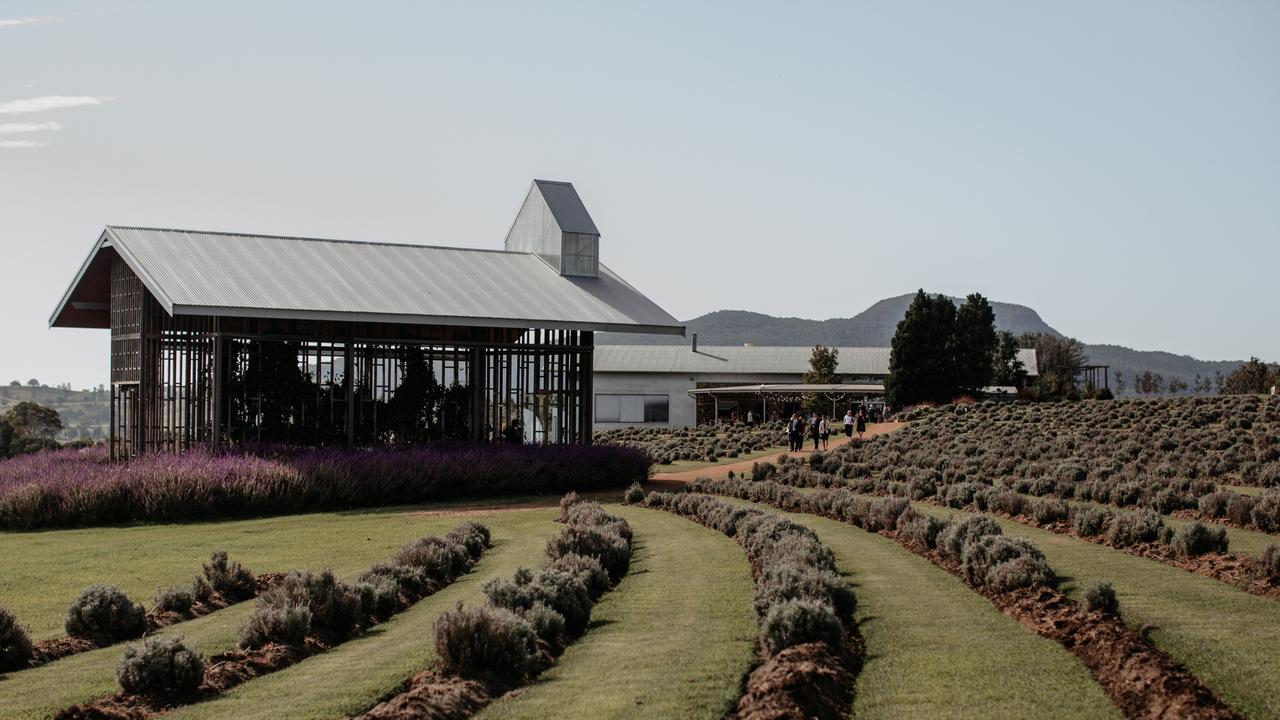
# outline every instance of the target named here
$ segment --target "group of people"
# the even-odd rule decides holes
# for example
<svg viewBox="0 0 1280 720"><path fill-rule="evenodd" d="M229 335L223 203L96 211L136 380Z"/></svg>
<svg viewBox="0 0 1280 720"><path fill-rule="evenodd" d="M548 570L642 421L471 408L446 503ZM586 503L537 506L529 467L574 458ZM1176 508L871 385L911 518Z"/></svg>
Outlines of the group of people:
<svg viewBox="0 0 1280 720"><path fill-rule="evenodd" d="M797 412L792 415L787 425L789 438L790 452L803 450L807 440L812 440L814 450L824 450L828 448L832 429L830 417L813 412L807 416ZM849 409L843 418L844 430L847 438L852 438L855 431L860 439L865 435L868 418L865 408Z"/></svg>

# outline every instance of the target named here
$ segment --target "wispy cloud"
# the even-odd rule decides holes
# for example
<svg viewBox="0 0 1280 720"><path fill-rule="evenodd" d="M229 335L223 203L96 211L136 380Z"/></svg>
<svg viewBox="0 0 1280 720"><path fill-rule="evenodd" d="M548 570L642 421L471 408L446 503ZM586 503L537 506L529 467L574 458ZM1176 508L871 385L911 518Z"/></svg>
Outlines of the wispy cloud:
<svg viewBox="0 0 1280 720"><path fill-rule="evenodd" d="M47 146L49 143L45 141L25 140L0 140L0 148L30 148Z"/></svg>
<svg viewBox="0 0 1280 720"><path fill-rule="evenodd" d="M39 24L55 22L62 18L59 16L35 16L31 17L0 19L0 28Z"/></svg>
<svg viewBox="0 0 1280 720"><path fill-rule="evenodd" d="M16 133L51 131L61 130L64 126L60 123L55 121L50 121L46 122L28 122L0 123L0 135Z"/></svg>
<svg viewBox="0 0 1280 720"><path fill-rule="evenodd" d="M51 110L91 105L99 105L116 98L113 97L75 96L44 96L0 103L0 115L7 114L20 114L40 112Z"/></svg>

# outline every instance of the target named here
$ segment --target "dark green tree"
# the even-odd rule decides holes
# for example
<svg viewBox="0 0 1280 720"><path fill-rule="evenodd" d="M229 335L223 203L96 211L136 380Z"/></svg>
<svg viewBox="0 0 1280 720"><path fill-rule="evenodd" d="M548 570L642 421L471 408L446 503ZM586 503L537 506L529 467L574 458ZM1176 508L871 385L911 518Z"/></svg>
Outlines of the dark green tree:
<svg viewBox="0 0 1280 720"><path fill-rule="evenodd" d="M0 416L0 458L6 458L10 456L11 447L13 436L13 429L6 418Z"/></svg>
<svg viewBox="0 0 1280 720"><path fill-rule="evenodd" d="M233 352L244 359L234 364L228 387L232 416L242 425L232 432L239 439L262 440L275 442L295 442L304 440L305 429L304 416L309 401L314 399L317 387L299 365L299 347L297 343L280 341L242 341L233 346Z"/></svg>
<svg viewBox="0 0 1280 720"><path fill-rule="evenodd" d="M439 424L438 414L443 397L443 391L435 376L432 366L424 350L417 348L404 348L401 360L404 376L392 399L388 402L389 428L394 434L393 440L398 443L424 442L433 439Z"/></svg>
<svg viewBox="0 0 1280 720"><path fill-rule="evenodd" d="M953 354L953 335L955 327L956 307L950 299L942 295L930 297L921 289L914 298L903 319L898 325L891 344L890 369L885 384L885 398L892 406L901 407L925 401L947 403L954 397L957 387Z"/></svg>
<svg viewBox="0 0 1280 720"><path fill-rule="evenodd" d="M804 375L802 379L804 384L834 384L838 382L836 371L838 366L838 350L820 345L815 345L812 351L810 361L810 369ZM806 409L810 411L826 414L831 412L831 404L829 400L815 393L810 393L803 396L803 402Z"/></svg>
<svg viewBox="0 0 1280 720"><path fill-rule="evenodd" d="M1078 391L1076 380L1088 359L1082 343L1074 338L1060 337L1038 333L1027 333L1020 337L1020 342L1024 348L1036 349L1038 372L1038 388L1042 399L1064 399L1075 395Z"/></svg>
<svg viewBox="0 0 1280 720"><path fill-rule="evenodd" d="M1249 361L1243 363L1229 374L1222 382L1220 388L1220 394L1262 394L1269 393L1271 387L1280 383L1280 365L1264 363L1258 357L1251 357Z"/></svg>
<svg viewBox="0 0 1280 720"><path fill-rule="evenodd" d="M991 384L1002 386L1012 386L1021 390L1025 385L1028 376L1026 369L1019 356L1020 346L1017 336L1008 331L999 331L996 336L996 345L992 363Z"/></svg>
<svg viewBox="0 0 1280 720"><path fill-rule="evenodd" d="M994 312L986 298L976 292L968 296L955 313L952 343L952 354L954 365L954 382L960 391L974 394L991 384L993 373L993 358L997 350L997 336L995 325Z"/></svg>
<svg viewBox="0 0 1280 720"><path fill-rule="evenodd" d="M12 430L14 438L48 441L53 441L63 428L63 423L57 410L28 401L23 401L11 408L5 415L5 419Z"/></svg>

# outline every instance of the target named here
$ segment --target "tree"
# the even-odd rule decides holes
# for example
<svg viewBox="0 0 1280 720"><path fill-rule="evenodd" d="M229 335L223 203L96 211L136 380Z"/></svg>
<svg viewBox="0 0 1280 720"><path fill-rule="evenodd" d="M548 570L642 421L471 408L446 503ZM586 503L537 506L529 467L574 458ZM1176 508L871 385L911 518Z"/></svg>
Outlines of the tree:
<svg viewBox="0 0 1280 720"><path fill-rule="evenodd" d="M6 458L10 456L11 447L13 436L13 430L6 417L0 417L0 458Z"/></svg>
<svg viewBox="0 0 1280 720"><path fill-rule="evenodd" d="M1114 384L1116 391L1116 395L1121 395L1125 393L1126 381L1124 374L1118 369L1114 371Z"/></svg>
<svg viewBox="0 0 1280 720"><path fill-rule="evenodd" d="M819 344L814 346L810 360L810 369L804 375L802 379L805 384L834 384L838 382L836 371L838 364L838 350L834 348L828 348ZM817 394L808 393L803 396L803 403L805 408L813 412L827 413L831 411L830 403L821 400Z"/></svg>
<svg viewBox="0 0 1280 720"><path fill-rule="evenodd" d="M1020 390L1025 386L1027 375L1026 369L1019 356L1020 347L1017 336L1008 331L999 331L997 334L996 347L992 364L991 384L1001 386L1012 386Z"/></svg>
<svg viewBox="0 0 1280 720"><path fill-rule="evenodd" d="M28 380L27 385L30 387L39 387L40 383L37 379L33 378Z"/></svg>
<svg viewBox="0 0 1280 720"><path fill-rule="evenodd" d="M1036 350L1038 370L1038 384L1042 399L1061 399L1077 393L1076 379L1088 359L1082 343L1074 338L1060 337L1039 333L1025 333L1020 340L1022 346Z"/></svg>
<svg viewBox="0 0 1280 720"><path fill-rule="evenodd" d="M921 289L914 298L903 319L898 325L891 344L890 366L885 385L885 398L892 405L901 407L925 401L944 403L953 399L957 388L952 354L956 311L954 303L942 294L931 298Z"/></svg>
<svg viewBox="0 0 1280 720"><path fill-rule="evenodd" d="M1269 393L1271 387L1280 383L1280 365L1264 363L1256 357L1251 357L1249 361L1242 364L1230 373L1221 384L1219 392L1223 394L1264 394Z"/></svg>
<svg viewBox="0 0 1280 720"><path fill-rule="evenodd" d="M994 312L986 298L976 292L967 296L966 301L956 310L953 324L951 348L954 371L954 383L960 390L975 394L992 383L993 363L998 341L995 325Z"/></svg>
<svg viewBox="0 0 1280 720"><path fill-rule="evenodd" d="M23 385L22 384L19 380L15 379L16 380L13 380L8 384L12 387L20 387Z"/></svg>
<svg viewBox="0 0 1280 720"><path fill-rule="evenodd" d="M1177 376L1172 376L1168 379L1167 386L1167 390L1170 395L1175 395L1186 391L1189 387L1186 381Z"/></svg>
<svg viewBox="0 0 1280 720"><path fill-rule="evenodd" d="M426 441L431 439L438 426L437 413L443 398L443 390L435 377L434 370L424 350L416 348L405 348L402 356L403 378L388 406L390 429L395 433L394 440L401 443Z"/></svg>
<svg viewBox="0 0 1280 720"><path fill-rule="evenodd" d="M6 413L5 419L12 430L14 439L35 440L52 442L63 428L61 418L56 410L28 401L24 401L17 404Z"/></svg>

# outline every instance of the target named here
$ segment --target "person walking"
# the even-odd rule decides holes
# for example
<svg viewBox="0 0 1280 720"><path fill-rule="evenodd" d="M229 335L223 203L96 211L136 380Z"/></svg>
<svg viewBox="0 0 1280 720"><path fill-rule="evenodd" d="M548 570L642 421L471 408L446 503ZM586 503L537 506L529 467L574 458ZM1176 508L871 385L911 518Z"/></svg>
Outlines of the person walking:
<svg viewBox="0 0 1280 720"><path fill-rule="evenodd" d="M795 452L798 448L800 429L800 422L798 414L793 414L788 424L789 444L789 451Z"/></svg>
<svg viewBox="0 0 1280 720"><path fill-rule="evenodd" d="M852 414L852 408L849 408L843 418L844 431L847 438L851 438L854 430L854 418Z"/></svg>
<svg viewBox="0 0 1280 720"><path fill-rule="evenodd" d="M856 429L859 439L862 439L866 429L866 412L860 411L856 420Z"/></svg>
<svg viewBox="0 0 1280 720"><path fill-rule="evenodd" d="M812 437L814 444L814 451L818 451L821 435L821 424L817 415L815 414L812 419L810 427L810 436Z"/></svg>
<svg viewBox="0 0 1280 720"><path fill-rule="evenodd" d="M746 423L748 427L754 426L754 414L752 410L748 410L746 417Z"/></svg>
<svg viewBox="0 0 1280 720"><path fill-rule="evenodd" d="M821 421L821 434L823 450L827 450L829 446L830 429L830 419L824 415Z"/></svg>

